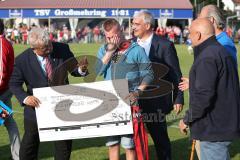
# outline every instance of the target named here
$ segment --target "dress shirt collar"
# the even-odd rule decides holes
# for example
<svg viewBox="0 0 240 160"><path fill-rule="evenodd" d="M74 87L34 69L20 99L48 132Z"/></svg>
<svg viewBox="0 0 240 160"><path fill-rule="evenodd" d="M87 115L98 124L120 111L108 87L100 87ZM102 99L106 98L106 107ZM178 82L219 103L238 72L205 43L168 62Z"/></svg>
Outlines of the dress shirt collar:
<svg viewBox="0 0 240 160"><path fill-rule="evenodd" d="M144 41L139 38L137 40L138 43L149 44L151 44L153 36L153 33L145 40Z"/></svg>
<svg viewBox="0 0 240 160"><path fill-rule="evenodd" d="M37 54L36 55L39 61L42 61L40 62L44 61L44 57L40 56Z"/></svg>

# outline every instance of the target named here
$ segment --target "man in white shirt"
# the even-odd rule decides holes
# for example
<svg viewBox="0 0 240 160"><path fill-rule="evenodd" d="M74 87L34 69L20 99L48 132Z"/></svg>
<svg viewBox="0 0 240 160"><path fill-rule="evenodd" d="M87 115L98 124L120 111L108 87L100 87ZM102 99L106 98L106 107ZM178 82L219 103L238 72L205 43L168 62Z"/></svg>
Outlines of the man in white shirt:
<svg viewBox="0 0 240 160"><path fill-rule="evenodd" d="M146 11L141 11L134 14L132 27L133 27L134 36L136 36L138 44L144 48L146 53L149 57L150 61L154 63L160 63L165 65L169 68L169 72L161 79L168 81L174 85L173 94L158 95L154 98L141 100L140 105L143 109L143 113L147 114L149 118L153 115L168 114L172 110L174 105L174 109L177 113L180 113L183 107L183 93L178 90L178 85L181 79L182 74L180 68L176 50L173 43L164 38L160 37L153 33L154 24L155 22L154 18L150 12ZM163 118L158 116L157 121L154 117L154 121L149 120L145 123L150 133L155 145L157 155L159 160L171 160L171 147L170 142L167 131L167 127L165 117ZM153 73L158 73L155 69ZM155 77L156 79L161 77Z"/></svg>

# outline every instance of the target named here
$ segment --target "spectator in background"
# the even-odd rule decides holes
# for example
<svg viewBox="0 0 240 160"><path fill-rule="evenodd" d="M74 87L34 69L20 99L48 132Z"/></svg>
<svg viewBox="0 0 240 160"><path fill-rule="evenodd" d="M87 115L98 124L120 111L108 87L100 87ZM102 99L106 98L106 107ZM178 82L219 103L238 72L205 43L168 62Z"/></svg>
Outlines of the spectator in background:
<svg viewBox="0 0 240 160"><path fill-rule="evenodd" d="M165 37L165 31L163 27L157 27L155 34L161 36L161 37Z"/></svg>
<svg viewBox="0 0 240 160"><path fill-rule="evenodd" d="M98 26L95 26L92 31L93 31L94 41L96 43L100 42L99 41L100 29Z"/></svg>
<svg viewBox="0 0 240 160"><path fill-rule="evenodd" d="M190 39L187 39L185 44L187 45L187 49L189 54L193 54L193 52L192 43Z"/></svg>
<svg viewBox="0 0 240 160"><path fill-rule="evenodd" d="M87 34L88 36L88 26L86 26L83 28L82 35L84 38L84 43L88 43L88 39Z"/></svg>
<svg viewBox="0 0 240 160"><path fill-rule="evenodd" d="M65 25L63 25L63 42L66 42L64 43L68 42L70 35L69 37L70 33L67 26Z"/></svg>
<svg viewBox="0 0 240 160"><path fill-rule="evenodd" d="M226 32L229 37L232 38L233 38L233 32L231 27L229 26L226 27Z"/></svg>
<svg viewBox="0 0 240 160"><path fill-rule="evenodd" d="M92 30L88 25L87 28L87 36L86 34L87 38L87 43L92 43L93 35Z"/></svg>
<svg viewBox="0 0 240 160"><path fill-rule="evenodd" d="M169 34L172 30L172 27L171 26L167 26L165 29L166 33L165 31L166 35L165 33L166 38L170 39L169 38Z"/></svg>
<svg viewBox="0 0 240 160"><path fill-rule="evenodd" d="M59 42L63 42L63 36L64 34L62 30L58 30L57 33L57 38L58 36L57 41Z"/></svg>
<svg viewBox="0 0 240 160"><path fill-rule="evenodd" d="M7 39L10 41L12 41L11 37L12 35L13 29L9 27L8 27L6 31L7 33Z"/></svg>
<svg viewBox="0 0 240 160"><path fill-rule="evenodd" d="M19 30L16 28L14 28L13 33L14 42L17 44L19 44L20 39L19 35L20 36Z"/></svg>
<svg viewBox="0 0 240 160"><path fill-rule="evenodd" d="M175 34L173 30L173 28L168 34L168 38L173 44L175 41Z"/></svg>
<svg viewBox="0 0 240 160"><path fill-rule="evenodd" d="M2 20L0 20L0 53L1 57L0 62L1 66L0 71L1 76L0 79L0 100L4 102L8 107L12 108L11 100L12 94L9 89L9 81L13 71L14 61L14 52L13 48L11 44L4 36L4 24ZM12 159L15 160L19 160L20 139L18 128L16 123L12 116L10 116L5 120L4 124L7 129L10 141L11 147L11 151Z"/></svg>
<svg viewBox="0 0 240 160"><path fill-rule="evenodd" d="M78 42L81 42L82 36L82 31L81 33L82 29L80 28L78 28L77 31L76 35L77 37Z"/></svg>
<svg viewBox="0 0 240 160"><path fill-rule="evenodd" d="M188 38L189 32L188 26L185 26L183 32L183 37L184 43L186 43Z"/></svg>
<svg viewBox="0 0 240 160"><path fill-rule="evenodd" d="M49 38L53 43L54 39L54 36L52 32L50 32L49 34Z"/></svg>
<svg viewBox="0 0 240 160"><path fill-rule="evenodd" d="M182 33L181 29L177 26L173 26L173 30L175 34L175 42L179 44L180 42L181 44L181 37Z"/></svg>
<svg viewBox="0 0 240 160"><path fill-rule="evenodd" d="M128 26L124 29L123 27L125 39L131 39L132 38L130 34L129 36L130 30L130 28Z"/></svg>
<svg viewBox="0 0 240 160"><path fill-rule="evenodd" d="M43 29L44 27L44 31L45 30L49 32L50 32L49 29L50 28L46 25L44 25Z"/></svg>
<svg viewBox="0 0 240 160"><path fill-rule="evenodd" d="M23 44L27 44L28 34L28 30L27 25L24 25L22 28L22 42Z"/></svg>

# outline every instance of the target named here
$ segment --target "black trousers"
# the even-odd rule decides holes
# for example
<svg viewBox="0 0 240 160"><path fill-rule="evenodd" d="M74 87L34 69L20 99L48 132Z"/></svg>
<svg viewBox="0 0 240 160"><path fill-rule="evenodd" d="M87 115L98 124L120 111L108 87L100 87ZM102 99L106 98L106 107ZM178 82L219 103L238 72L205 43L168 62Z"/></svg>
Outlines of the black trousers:
<svg viewBox="0 0 240 160"><path fill-rule="evenodd" d="M157 99L152 99L146 100L148 99L140 101L140 106L142 110L143 117L147 117L148 118L144 119L145 124L153 140L155 148L157 155L157 159L160 160L170 160L172 159L171 154L171 145L167 130L166 116L160 107L161 105L168 106L160 103L164 100L160 101ZM164 103L166 101L165 99Z"/></svg>
<svg viewBox="0 0 240 160"><path fill-rule="evenodd" d="M162 122L157 122L159 123L153 122L146 122L145 124L153 140L155 148L157 155L158 160L171 160L171 145L170 140L168 136L167 127L166 121Z"/></svg>
<svg viewBox="0 0 240 160"><path fill-rule="evenodd" d="M38 154L39 144L40 144L38 131L37 124L36 120L32 119L24 118L24 127L25 131L23 136L20 148L19 156L20 154L20 160L37 160L38 158ZM72 141L70 140L65 140L63 141L56 141L55 144L55 148L54 159L57 160L69 160L70 158L72 145Z"/></svg>

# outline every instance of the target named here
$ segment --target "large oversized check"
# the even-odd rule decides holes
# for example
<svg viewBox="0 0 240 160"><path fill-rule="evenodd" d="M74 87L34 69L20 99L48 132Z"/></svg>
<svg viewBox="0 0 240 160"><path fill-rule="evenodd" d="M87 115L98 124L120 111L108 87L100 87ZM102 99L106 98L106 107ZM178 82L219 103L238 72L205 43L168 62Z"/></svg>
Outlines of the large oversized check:
<svg viewBox="0 0 240 160"><path fill-rule="evenodd" d="M40 106L36 110L36 114L40 139L40 141L50 141L70 139L75 139L107 136L116 135L131 134L133 133L130 106L128 101L120 97L126 97L128 94L128 82L125 80L117 80L113 81L105 81L90 83L86 83L51 87L39 88L33 89L33 93L41 102Z"/></svg>

